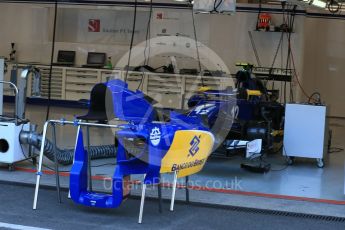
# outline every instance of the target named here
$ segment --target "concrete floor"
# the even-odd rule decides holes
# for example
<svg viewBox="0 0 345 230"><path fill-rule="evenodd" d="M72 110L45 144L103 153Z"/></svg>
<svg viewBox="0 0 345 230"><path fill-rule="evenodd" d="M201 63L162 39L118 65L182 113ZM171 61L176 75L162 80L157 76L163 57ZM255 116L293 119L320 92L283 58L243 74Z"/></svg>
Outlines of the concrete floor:
<svg viewBox="0 0 345 230"><path fill-rule="evenodd" d="M67 194L64 190L63 195L62 204L58 204L55 199L55 195L54 191L44 189L40 190L41 206L35 211L31 210L31 200L27 199L21 199L32 192L33 187L16 186L0 183L0 198L1 202L0 209L0 229L30 229L34 230L53 229L75 230L84 229L221 229L244 230L248 229L287 230L297 229L312 230L318 229L323 230L331 229L334 230L341 230L345 228L345 223L343 220L337 221L330 221L305 217L298 217L290 215L270 215L269 213L246 210L242 209L238 210L226 207L207 207L200 205L187 205L181 202L177 203L174 212L169 212L169 203L163 202L163 212L159 214L157 201L148 199L145 203L143 222L141 225L137 224L138 216L139 199L129 199L117 209L106 210L102 209L92 209L77 205L70 200L66 198Z"/></svg>
<svg viewBox="0 0 345 230"><path fill-rule="evenodd" d="M266 174L257 174L245 171L239 167L244 160L241 155L234 155L227 159L211 158L202 172L191 177L191 185L209 188L209 192L201 191L192 191L191 196L196 202L204 202L251 207L266 207L277 210L294 211L301 211L309 213L339 216L345 217L344 207L340 205L333 205L328 203L338 203L333 201L345 201L344 188L344 151L328 154L325 158L327 166L323 169L317 169L315 160L298 159L294 165L287 167L284 159L280 154L269 155L267 161L271 163L273 170ZM3 167L0 171L0 180L15 181L29 183L35 183L35 175L21 171L9 172ZM342 138L345 134L345 120L339 119L330 119L330 127L333 131L333 146L343 148L345 144ZM61 148L73 148L75 139L75 127L58 127L58 142ZM113 143L113 135L111 130L101 129L92 129L91 141L93 145ZM87 113L81 109L61 108L53 107L51 111L51 119L59 119L63 117L70 120L76 115ZM42 128L45 115L45 108L37 106L28 106L27 117ZM107 166L93 168L93 175L104 176L113 176L113 166ZM300 198L315 198L318 203L314 203L292 200L284 195ZM54 185L55 181L54 176L44 176L41 184ZM116 163L114 159L92 161L93 165ZM19 167L34 168L30 163L20 163ZM163 177L163 181L170 183L172 178L168 175ZM68 186L68 178L62 178L62 186ZM102 190L102 182L95 181L96 188ZM179 191L177 198L184 199L184 193ZM272 200L270 195L276 198L284 198L288 199ZM132 179L142 180L142 176L136 176ZM6 112L11 111L11 106L7 105ZM165 197L169 197L170 191L165 191ZM45 164L52 165L47 159ZM139 191L134 191L134 194L139 194ZM231 190L230 196L226 191ZM68 171L68 167L61 169ZM266 196L261 194L271 194ZM281 197L274 195L283 195ZM155 192L152 196L156 196Z"/></svg>

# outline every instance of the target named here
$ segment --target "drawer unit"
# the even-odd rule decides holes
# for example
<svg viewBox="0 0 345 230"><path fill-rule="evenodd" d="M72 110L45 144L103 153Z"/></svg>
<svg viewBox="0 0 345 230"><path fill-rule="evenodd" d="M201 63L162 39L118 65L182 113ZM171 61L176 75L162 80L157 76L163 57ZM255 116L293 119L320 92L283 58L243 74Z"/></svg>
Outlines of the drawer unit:
<svg viewBox="0 0 345 230"><path fill-rule="evenodd" d="M149 92L148 95L158 102L158 103L153 106L161 108L182 109L182 96L181 94L173 93L159 93Z"/></svg>
<svg viewBox="0 0 345 230"><path fill-rule="evenodd" d="M90 92L86 91L72 91L66 90L66 100L79 101L77 100L85 99L89 100L90 98Z"/></svg>
<svg viewBox="0 0 345 230"><path fill-rule="evenodd" d="M91 92L91 91L94 86L94 84L90 84L76 83L70 83L66 84L66 91L80 91Z"/></svg>
<svg viewBox="0 0 345 230"><path fill-rule="evenodd" d="M64 99L64 93L63 84L64 86L63 77L63 68L59 67L53 67L52 71L51 82L51 98L53 99L57 99L61 100ZM44 98L48 98L49 88L49 79L50 67L44 66L37 66L37 68L39 68L41 75L41 97ZM31 91L30 96L32 95L32 80L30 77L28 87L30 86Z"/></svg>
<svg viewBox="0 0 345 230"><path fill-rule="evenodd" d="M83 83L96 84L100 82L97 77L89 76L91 77L83 76L71 76L67 75L66 78L66 84L71 83Z"/></svg>
<svg viewBox="0 0 345 230"><path fill-rule="evenodd" d="M120 70L114 70L112 71L102 71L101 76L101 82L106 82L110 80L116 79L120 79L123 80L123 78Z"/></svg>
<svg viewBox="0 0 345 230"><path fill-rule="evenodd" d="M136 72L129 71L127 77L127 81L128 87L130 90L134 90L134 91L138 89L146 93L146 91L144 88L144 84L143 84L145 76L147 75L146 73ZM122 78L123 80L126 79L126 71L123 71L122 74Z"/></svg>
<svg viewBox="0 0 345 230"><path fill-rule="evenodd" d="M100 82L100 72L97 70L83 69L79 69L70 68L66 69L66 83L85 83L96 84Z"/></svg>
<svg viewBox="0 0 345 230"><path fill-rule="evenodd" d="M101 75L100 70L92 69L71 68L67 68L66 70L65 95L66 100L70 100L77 101L81 99L89 99L91 91L95 84L96 84L100 83L101 79Z"/></svg>
<svg viewBox="0 0 345 230"><path fill-rule="evenodd" d="M183 86L181 77L173 75L171 76L157 76L153 75L148 77L148 81L147 85L148 89L148 92L167 93L170 93L181 94Z"/></svg>
<svg viewBox="0 0 345 230"><path fill-rule="evenodd" d="M154 75L149 75L147 79L147 94L155 99L159 103L155 105L157 107L177 109L182 109L183 84L183 80L181 76L177 75L170 75L164 74L160 75L156 74Z"/></svg>
<svg viewBox="0 0 345 230"><path fill-rule="evenodd" d="M186 91L192 92L197 90L204 85L205 86L210 87L215 90L220 89L221 84L219 79L211 78L213 79L203 77L202 79L199 77L186 77Z"/></svg>
<svg viewBox="0 0 345 230"><path fill-rule="evenodd" d="M129 71L126 77L126 71L101 69L96 69L69 67L56 67L54 66L52 70L51 87L51 99L73 100L76 101L82 99L89 99L91 91L95 84L106 82L111 79L119 79L123 80L126 78L130 90L135 90L139 89L159 102L154 106L161 107L179 109L183 108L187 109L186 105L188 100L203 84L212 88L222 90L234 85L231 77L210 77L206 76L202 77L198 76L171 74L159 73L139 72ZM43 98L48 98L49 74L50 66L38 65L36 67L40 69L42 78L41 81L41 94ZM4 78L10 81L10 74L13 64L9 63L8 71ZM4 95L13 95L13 91L8 87L4 89ZM28 85L28 96L30 96L32 91L31 86L31 78L29 78ZM19 68L18 75L20 74L20 69L26 67L26 64L19 64L18 67Z"/></svg>
<svg viewBox="0 0 345 230"><path fill-rule="evenodd" d="M58 100L64 99L64 90L63 83L64 85L63 76L63 68L61 67L53 67L52 71L51 84L51 98L54 99L60 99ZM36 67L40 70L41 78L41 97L44 98L48 98L49 88L49 79L50 67L48 66L37 65ZM28 78L27 87L27 95L29 98L32 94L32 78L30 77ZM10 82L11 75L11 71L13 67L13 64L9 64L8 72L6 75L6 80ZM21 74L23 68L27 67L28 65L23 64L19 64L18 66L18 70L17 77L19 78ZM13 96L14 95L13 90L8 87L6 87L5 91L5 95Z"/></svg>

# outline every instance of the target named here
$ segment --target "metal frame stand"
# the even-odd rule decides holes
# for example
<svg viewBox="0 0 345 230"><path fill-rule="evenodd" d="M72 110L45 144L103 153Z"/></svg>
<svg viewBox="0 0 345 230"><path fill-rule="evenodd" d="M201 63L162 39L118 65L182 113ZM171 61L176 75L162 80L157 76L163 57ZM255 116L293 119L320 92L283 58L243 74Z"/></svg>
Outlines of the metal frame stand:
<svg viewBox="0 0 345 230"><path fill-rule="evenodd" d="M172 186L173 191L172 189L172 195L170 207L170 211L174 211L175 196L176 194L177 181L177 177L178 171L174 171L173 188Z"/></svg>
<svg viewBox="0 0 345 230"><path fill-rule="evenodd" d="M142 183L142 190L141 201L140 205L139 216L138 223L141 224L142 222L143 213L145 200L146 190L146 184L144 183Z"/></svg>
<svg viewBox="0 0 345 230"><path fill-rule="evenodd" d="M189 192L189 176L186 176L185 179L185 186L186 198L186 202L187 204L190 203Z"/></svg>
<svg viewBox="0 0 345 230"><path fill-rule="evenodd" d="M123 125L111 125L92 123L88 123L77 121L54 120L50 120L45 122L43 129L43 133L41 146L40 150L39 159L37 170L36 182L34 198L33 203L33 209L36 210L37 208L38 195L39 191L40 183L41 176L43 175L42 169L43 161L44 149L46 138L48 126L51 125L52 127L52 132L54 148L56 150L57 147L56 142L56 124L65 125L72 125L78 127L78 134L81 126L86 126L87 128L92 127L123 128ZM142 222L146 192L146 188L147 186L143 181L142 186L142 191L138 222L140 225ZM58 202L61 203L60 183L59 176L59 172L58 161L55 155L55 162L56 184L57 190ZM178 171L174 172L173 188L171 202L170 207L170 211L174 211L174 206L177 184L177 179ZM158 186L159 212L162 213L162 187L159 181ZM188 188L189 178L187 175L186 180L186 201L189 202L189 190ZM70 199L70 192L69 197Z"/></svg>
<svg viewBox="0 0 345 230"><path fill-rule="evenodd" d="M177 179L178 171L175 171L174 174L174 176L172 188L172 195L170 207L170 211L174 211L174 206L176 193L177 183ZM189 195L189 176L186 176L185 179L185 181L186 203L188 203L190 202Z"/></svg>
<svg viewBox="0 0 345 230"><path fill-rule="evenodd" d="M158 188L158 192L159 206L159 213L160 213L164 212L162 210L162 187L160 182L157 186Z"/></svg>
<svg viewBox="0 0 345 230"><path fill-rule="evenodd" d="M47 128L50 123L48 122L46 122L43 128L43 134L41 146L39 158L39 160L37 172L36 182L34 198L33 205L33 209L36 210L37 206L38 193L40 184L41 174L42 176L42 171L43 155L45 142L46 138Z"/></svg>
<svg viewBox="0 0 345 230"><path fill-rule="evenodd" d="M61 203L60 183L59 171L59 167L57 157L55 153L54 155L55 171L56 171L55 175L56 179L56 185L58 200L59 203ZM55 150L57 150L56 133L56 128L55 124L52 124L52 133L54 149L54 152L58 152Z"/></svg>
<svg viewBox="0 0 345 230"><path fill-rule="evenodd" d="M37 209L37 205L41 176L43 175L42 168L43 162L44 148L46 140L47 130L49 125L54 125L58 124L63 125L68 125L77 126L78 128L78 133L81 126L93 127L114 128L121 128L124 126L122 125L111 125L103 124L89 123L77 121L54 120L50 120L45 122L43 129L42 139L39 157L39 159L36 176L36 181L34 197L33 204L33 209L35 210ZM59 194L60 187L58 171L57 162L55 159L55 162L56 166L55 165L56 180L58 192ZM56 145L56 139L54 137L55 143L55 147ZM60 200L60 195L58 194L59 202ZM69 197L70 199L70 195L69 193Z"/></svg>
<svg viewBox="0 0 345 230"><path fill-rule="evenodd" d="M140 224L142 223L142 219L143 215L144 207L146 192L147 185L143 182L142 185L142 191L140 207L139 214L138 223ZM162 187L160 181L157 185L158 189L158 193L159 207L159 213L162 213ZM145 179L145 176L144 177Z"/></svg>
<svg viewBox="0 0 345 230"><path fill-rule="evenodd" d="M91 191L92 191L93 186L92 185L92 179L91 162L91 157L89 153L90 153L90 129L89 131L90 127L88 126L86 127L87 137L87 149L88 155L87 153L88 161L88 190Z"/></svg>

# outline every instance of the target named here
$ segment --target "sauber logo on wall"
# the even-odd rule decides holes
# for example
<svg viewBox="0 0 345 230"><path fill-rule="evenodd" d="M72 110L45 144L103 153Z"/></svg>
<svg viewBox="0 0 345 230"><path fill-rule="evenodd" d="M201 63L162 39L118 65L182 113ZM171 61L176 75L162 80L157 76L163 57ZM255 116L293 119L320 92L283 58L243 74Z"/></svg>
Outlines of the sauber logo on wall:
<svg viewBox="0 0 345 230"><path fill-rule="evenodd" d="M156 19L161 20L163 19L163 13L162 12L158 12L156 15Z"/></svg>
<svg viewBox="0 0 345 230"><path fill-rule="evenodd" d="M89 19L88 30L90 32L100 32L100 19Z"/></svg>

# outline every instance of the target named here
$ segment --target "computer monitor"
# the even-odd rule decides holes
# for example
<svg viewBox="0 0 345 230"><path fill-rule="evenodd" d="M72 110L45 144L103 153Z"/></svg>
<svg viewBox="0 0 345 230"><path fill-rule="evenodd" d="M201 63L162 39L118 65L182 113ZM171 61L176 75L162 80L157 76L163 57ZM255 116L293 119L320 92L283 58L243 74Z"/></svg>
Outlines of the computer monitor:
<svg viewBox="0 0 345 230"><path fill-rule="evenodd" d="M57 62L60 63L67 63L74 64L75 60L75 58L76 52L74 51L59 50L58 53Z"/></svg>
<svg viewBox="0 0 345 230"><path fill-rule="evenodd" d="M88 54L87 61L87 65L95 65L99 64L100 65L104 65L106 62L106 55L105 53L89 52Z"/></svg>

